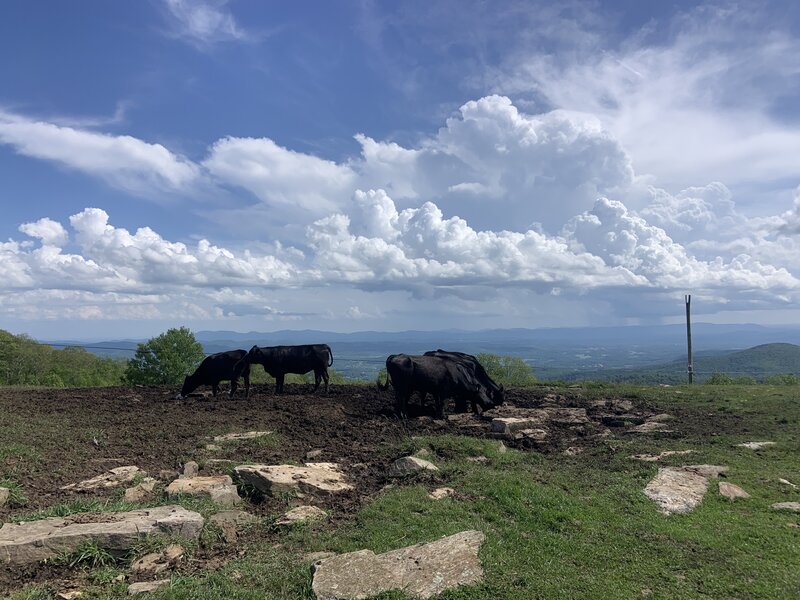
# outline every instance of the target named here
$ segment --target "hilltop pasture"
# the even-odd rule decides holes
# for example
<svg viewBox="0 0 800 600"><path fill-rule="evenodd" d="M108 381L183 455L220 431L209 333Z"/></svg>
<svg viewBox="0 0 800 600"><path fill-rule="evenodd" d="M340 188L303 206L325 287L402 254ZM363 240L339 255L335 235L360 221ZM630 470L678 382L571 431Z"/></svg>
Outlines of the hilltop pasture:
<svg viewBox="0 0 800 600"><path fill-rule="evenodd" d="M0 389L0 485L12 489L11 503L0 511L1 522L169 504L159 493L139 505L123 502L121 488L86 493L59 489L121 465L135 465L156 477L194 459L203 473L228 472L236 463L302 464L312 452L315 461L337 462L355 488L349 493L311 500L330 514L325 521L279 528L273 522L299 501L287 493L262 498L243 488L243 509L256 516L258 522L241 530L233 542L208 520L199 541L188 545L186 555L167 574L171 585L153 595L158 598L312 598L309 553L369 550L384 552L472 528L487 536L479 555L486 575L481 583L444 592L443 598L781 598L797 597L800 586L800 516L770 508L774 502L800 501L800 491L779 480L800 484L800 400L793 386L698 386L655 387L602 385L538 386L512 390L500 412L548 407L583 408L590 419L585 425L553 424L545 440L499 439L490 432L489 416L453 415L446 421L435 421L420 408L405 422L392 415L392 394L364 385L337 385L327 394L310 395L306 385L290 384L285 395L274 396L270 385L255 385L250 399L196 396L178 401L171 387ZM132 560L153 549L151 542L112 560L71 556L22 568L0 568L0 591L14 600L52 598L66 590L81 590L84 598L116 598L126 595ZM733 501L721 497L713 480L701 505L691 513L666 516L641 492L662 465L705 464L727 465L725 480L743 487L752 497ZM420 452L441 470L397 479L387 476L390 465L399 457ZM669 431L634 435L632 428L647 415L670 414ZM207 518L220 509L207 500L184 497L177 502ZM255 430L271 433L249 440L211 444L214 435ZM693 449L693 454L668 456L655 463L633 460L631 455ZM455 490L451 497L433 501L427 493L443 485ZM768 440L776 443L757 451L738 447L739 443ZM389 592L380 598L405 598L401 592Z"/></svg>

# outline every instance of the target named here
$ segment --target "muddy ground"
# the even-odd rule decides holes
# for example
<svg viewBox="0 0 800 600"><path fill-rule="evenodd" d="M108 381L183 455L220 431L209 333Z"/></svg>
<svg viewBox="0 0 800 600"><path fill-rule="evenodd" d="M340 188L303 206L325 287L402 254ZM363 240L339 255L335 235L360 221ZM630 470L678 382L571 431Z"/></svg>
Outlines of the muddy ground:
<svg viewBox="0 0 800 600"><path fill-rule="evenodd" d="M409 420L401 421L394 416L392 391L381 391L372 386L331 386L329 393L312 394L307 385L287 385L286 394L275 396L270 386L254 386L247 401L240 395L230 400L223 393L216 399L201 395L175 401L175 389L163 387L107 388L63 390L0 390L0 427L10 439L0 441L0 446L13 448L0 457L1 474L12 477L23 489L28 501L21 507L0 509L0 521L18 518L39 509L80 498L120 496L120 490L94 491L90 494L58 489L62 486L87 479L119 465L136 465L155 477L163 470L177 471L187 459L202 463L209 458L270 464L303 463L309 450L322 450L313 460L339 463L356 490L324 500L333 515L333 524L346 519L377 494L389 481L385 472L402 451L399 447L412 436L454 434L481 437L491 436L489 425L494 410L483 416L453 414L444 422L429 417L432 408L413 403ZM547 453L598 443L607 428L600 417L612 411L614 399L608 404L563 390L557 395L545 386L523 390L509 390L503 409L548 406L585 407L593 422L587 426L552 427L547 442L505 440L506 445ZM0 591L6 591L27 582L58 579L67 575L67 570L56 566L30 568L0 577ZM223 445L219 451L209 451L205 447L214 435L255 430L275 432L272 443L247 442ZM286 507L285 498L247 499L243 509L264 516L280 514ZM653 407L616 408L616 412L645 415L654 413Z"/></svg>

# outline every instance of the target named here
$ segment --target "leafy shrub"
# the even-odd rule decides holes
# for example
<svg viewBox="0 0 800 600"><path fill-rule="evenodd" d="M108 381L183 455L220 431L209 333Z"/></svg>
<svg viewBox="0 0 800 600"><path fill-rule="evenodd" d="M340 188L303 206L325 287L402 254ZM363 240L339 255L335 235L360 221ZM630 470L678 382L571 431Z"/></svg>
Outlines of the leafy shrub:
<svg viewBox="0 0 800 600"><path fill-rule="evenodd" d="M731 385L735 382L730 376L724 373L715 372L709 378L706 382L707 385Z"/></svg>
<svg viewBox="0 0 800 600"><path fill-rule="evenodd" d="M733 383L736 385L756 385L757 383L756 379L751 376L741 376L733 379Z"/></svg>
<svg viewBox="0 0 800 600"><path fill-rule="evenodd" d="M195 338L193 333L186 327L170 329L166 332L138 346L134 358L129 360L125 373L125 379L128 383L149 385L166 384L181 384L185 376L191 373L204 358L204 354L202 346Z"/></svg>
<svg viewBox="0 0 800 600"><path fill-rule="evenodd" d="M764 383L770 385L800 385L800 377L790 373L773 375L772 375L765 378Z"/></svg>
<svg viewBox="0 0 800 600"><path fill-rule="evenodd" d="M490 377L498 383L505 386L522 387L530 386L536 383L536 379L532 372L531 368L523 359L513 356L482 353L476 357L486 370Z"/></svg>

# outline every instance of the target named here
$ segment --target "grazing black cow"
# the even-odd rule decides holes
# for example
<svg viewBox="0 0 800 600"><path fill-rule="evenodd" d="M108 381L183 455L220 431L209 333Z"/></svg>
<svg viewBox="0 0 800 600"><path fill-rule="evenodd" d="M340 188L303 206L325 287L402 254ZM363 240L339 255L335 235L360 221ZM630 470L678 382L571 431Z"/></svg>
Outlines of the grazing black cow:
<svg viewBox="0 0 800 600"><path fill-rule="evenodd" d="M247 351L239 349L210 355L203 360L193 374L186 376L180 393L177 398L181 399L191 393L198 387L202 385L211 385L213 396L217 396L220 381L231 380L231 386L229 392L229 397L233 396L238 386L238 376L243 376L245 387L245 398L249 396L250 378L250 371L249 364L235 374L235 366L247 355Z"/></svg>
<svg viewBox="0 0 800 600"><path fill-rule="evenodd" d="M495 406L483 387L468 367L456 360L435 356L418 356L401 354L389 356L386 361L387 381L380 389L387 389L390 381L395 389L395 406L398 416L406 417L408 401L415 391L425 394L430 393L434 399L437 418L444 418L446 398L463 399L472 403L473 409L477 412L476 404L480 404L483 410L489 410Z"/></svg>
<svg viewBox="0 0 800 600"><path fill-rule="evenodd" d="M483 366L475 356L460 352L437 349L438 350L425 352L424 356L437 356L453 360L459 361L471 370L479 383L483 385L492 401L495 406L501 406L504 402L504 386L496 383L488 374ZM466 412L467 408L463 399L456 400L456 410L459 412Z"/></svg>
<svg viewBox="0 0 800 600"><path fill-rule="evenodd" d="M276 385L275 393L283 393L285 375L289 373L296 374L304 374L313 370L315 377L314 392L318 389L322 378L325 385L325 392L328 392L329 377L327 368L333 364L333 356L330 347L326 344L264 347L253 346L235 369L240 369L242 364L261 364L269 375L275 378Z"/></svg>

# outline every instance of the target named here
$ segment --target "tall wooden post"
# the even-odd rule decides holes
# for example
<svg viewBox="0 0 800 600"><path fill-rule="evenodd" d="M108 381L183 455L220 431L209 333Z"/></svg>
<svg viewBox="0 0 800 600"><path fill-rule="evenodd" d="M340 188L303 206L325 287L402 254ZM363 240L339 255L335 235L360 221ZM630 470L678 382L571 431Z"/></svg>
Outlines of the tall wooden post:
<svg viewBox="0 0 800 600"><path fill-rule="evenodd" d="M686 317L687 337L688 359L688 383L693 384L693 371L692 348L691 325L691 315L690 311L691 301L691 295L685 295Z"/></svg>

